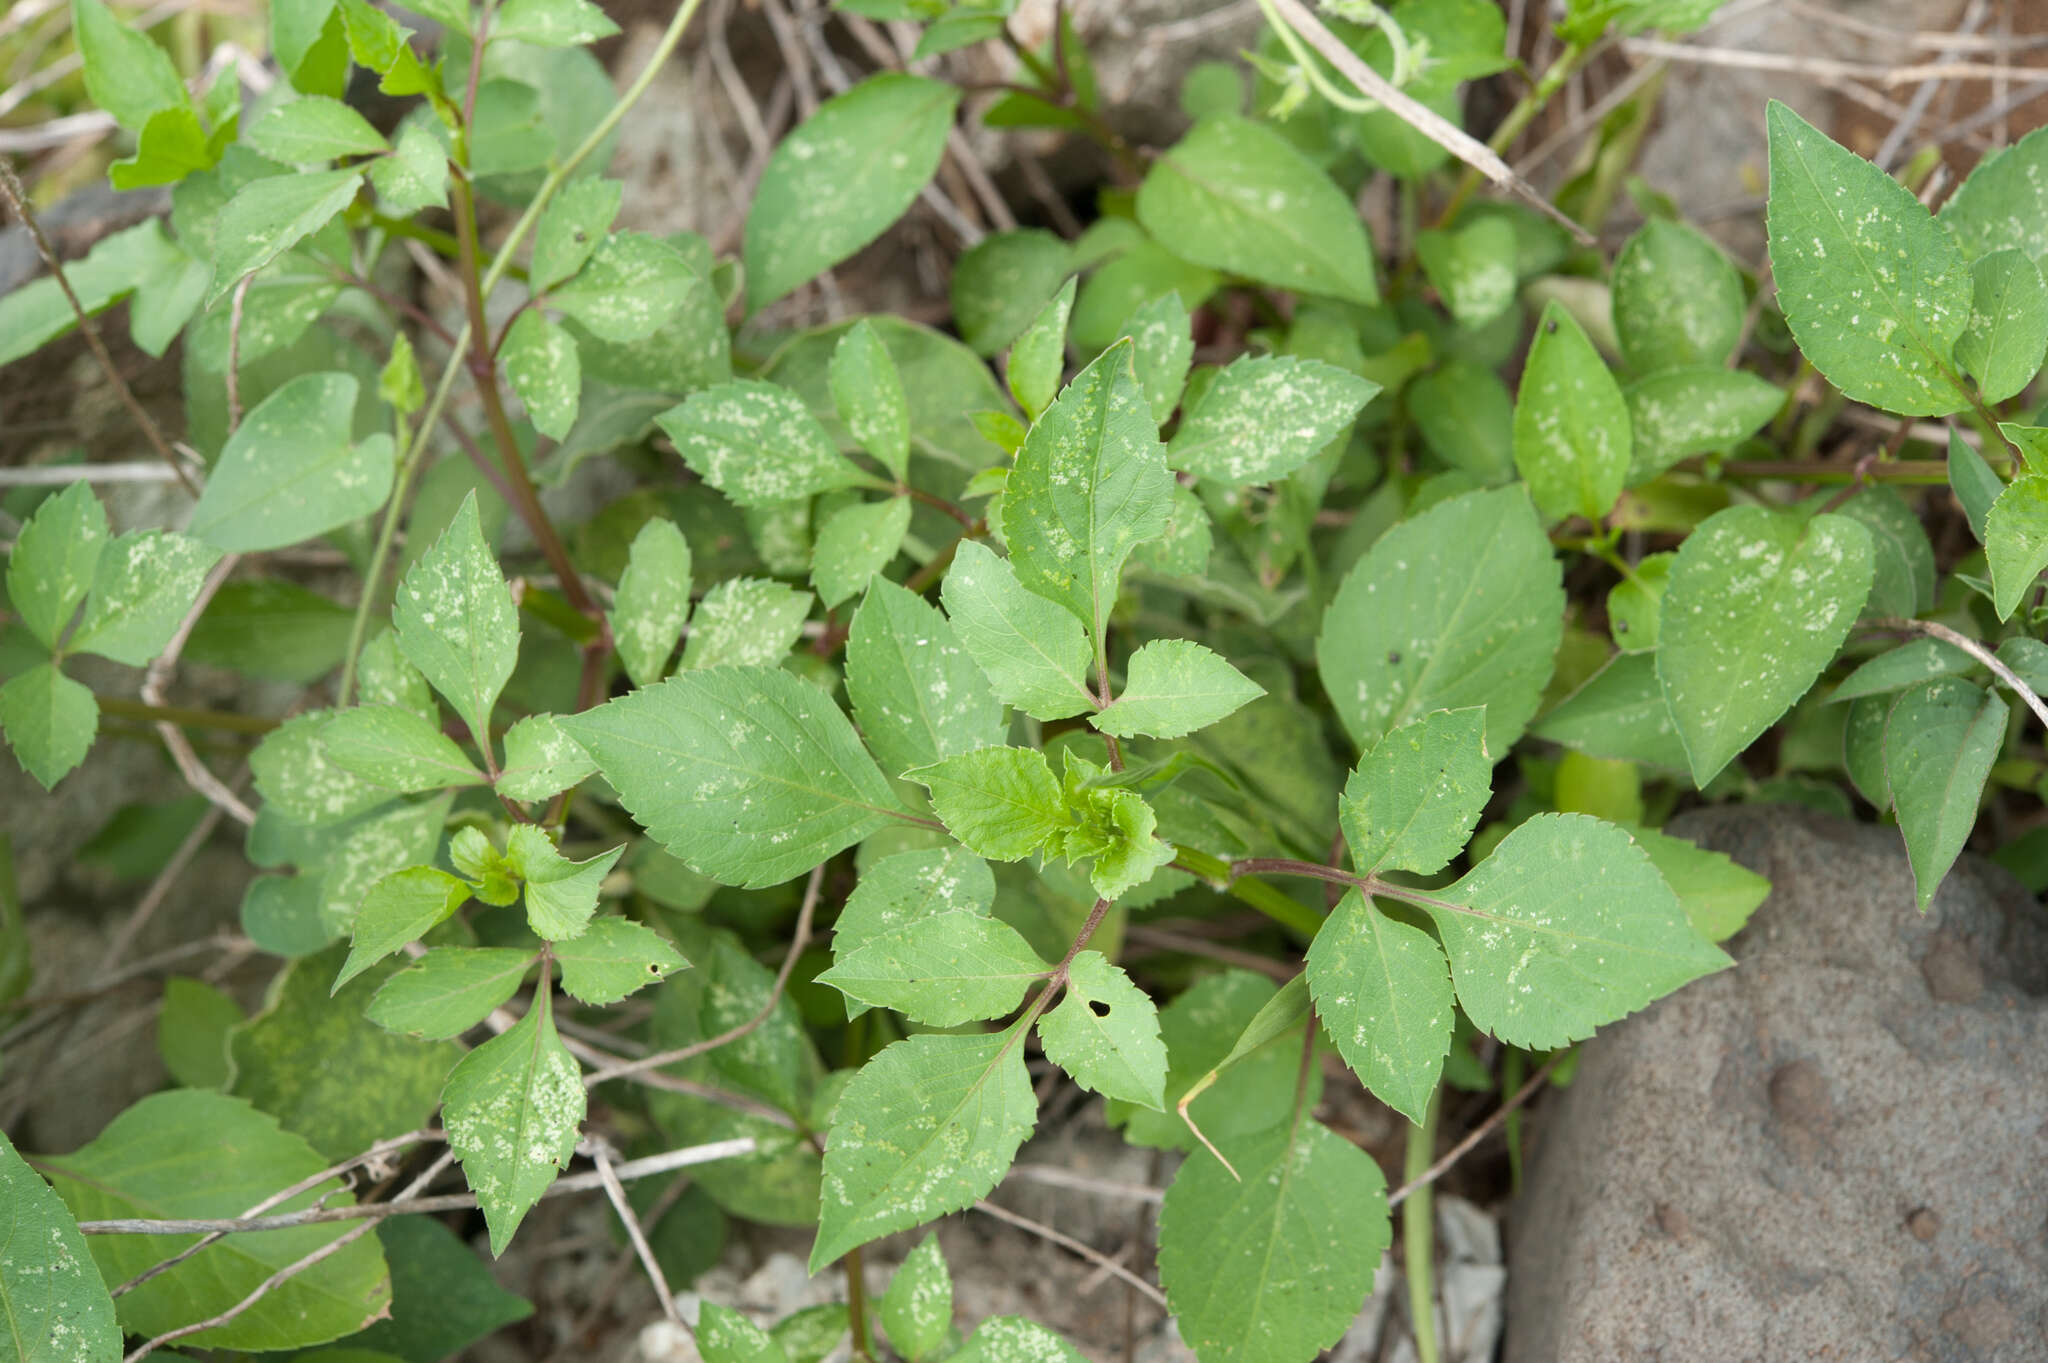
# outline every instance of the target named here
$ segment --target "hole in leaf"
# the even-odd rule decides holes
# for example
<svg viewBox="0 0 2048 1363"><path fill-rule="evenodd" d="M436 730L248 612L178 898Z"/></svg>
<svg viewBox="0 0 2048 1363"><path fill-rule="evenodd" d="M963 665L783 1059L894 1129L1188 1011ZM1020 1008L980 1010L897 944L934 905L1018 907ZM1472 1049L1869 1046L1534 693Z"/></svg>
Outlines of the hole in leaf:
<svg viewBox="0 0 2048 1363"><path fill-rule="evenodd" d="M1089 1007L1096 1017L1107 1017L1112 1009L1108 1004L1100 1000L1089 1000Z"/></svg>

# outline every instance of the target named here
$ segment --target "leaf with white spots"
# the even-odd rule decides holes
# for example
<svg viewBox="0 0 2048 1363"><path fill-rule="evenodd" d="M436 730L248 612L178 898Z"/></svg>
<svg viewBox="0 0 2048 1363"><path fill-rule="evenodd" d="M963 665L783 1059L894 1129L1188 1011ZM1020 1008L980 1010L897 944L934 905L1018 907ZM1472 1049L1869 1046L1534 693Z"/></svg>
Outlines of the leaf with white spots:
<svg viewBox="0 0 2048 1363"><path fill-rule="evenodd" d="M579 1066L559 1038L552 1019L550 992L543 986L525 1015L511 1029L474 1049L454 1067L443 1093L443 1119L451 1148L456 1154L488 1224L492 1254L501 1256L523 1218L571 1159L587 1105Z"/></svg>
<svg viewBox="0 0 2048 1363"><path fill-rule="evenodd" d="M1320 928L1306 956L1306 976L1321 1021L1346 1062L1375 1096L1419 1125L1437 1087L1453 1033L1454 998L1444 952L1425 930L1391 917L1355 889L1348 892Z"/></svg>
<svg viewBox="0 0 2048 1363"><path fill-rule="evenodd" d="M861 731L885 770L894 775L961 753L1001 744L1008 734L1003 709L979 667L964 648L952 622L920 596L878 577L854 614L846 647L846 687Z"/></svg>
<svg viewBox="0 0 2048 1363"><path fill-rule="evenodd" d="M1289 356L1241 357L1219 372L1187 410L1166 454L1171 465L1217 485L1231 487L1269 483L1292 473L1346 433L1361 411L1380 391L1380 385L1323 361Z"/></svg>
<svg viewBox="0 0 2048 1363"><path fill-rule="evenodd" d="M392 799L392 792L332 762L320 738L326 724L337 712L322 710L291 717L264 737L249 757L255 785L264 800L297 823L311 827L335 823L365 812Z"/></svg>
<svg viewBox="0 0 2048 1363"><path fill-rule="evenodd" d="M856 503L839 509L819 528L813 549L812 580L824 605L835 607L868 588L871 582L879 581L881 572L896 555L910 526L911 504L908 497L896 496L881 501Z"/></svg>
<svg viewBox="0 0 2048 1363"><path fill-rule="evenodd" d="M400 130L394 153L371 164L368 177L386 214L407 216L429 207L446 207L449 175L448 150L425 123L408 123Z"/></svg>
<svg viewBox="0 0 2048 1363"><path fill-rule="evenodd" d="M797 394L778 385L754 380L737 380L697 392L656 418L691 470L741 507L769 506L809 498L817 493L874 482L843 454Z"/></svg>
<svg viewBox="0 0 2048 1363"><path fill-rule="evenodd" d="M317 373L291 378L248 413L222 450L192 516L190 532L215 547L235 553L283 548L334 530L378 511L390 494L395 469L392 437L380 432L358 443L351 441L351 425L358 392L357 379L344 373Z"/></svg>
<svg viewBox="0 0 2048 1363"><path fill-rule="evenodd" d="M1069 324L1077 289L1076 281L1070 278L1040 310L1011 346L1005 373L1007 386L1028 419L1035 420L1057 396L1065 369Z"/></svg>
<svg viewBox="0 0 2048 1363"><path fill-rule="evenodd" d="M2048 475L2027 472L2003 488L1984 516L1984 541L1999 619L2011 618L2048 564Z"/></svg>
<svg viewBox="0 0 2048 1363"><path fill-rule="evenodd" d="M1250 1135L1220 1141L1236 1173L1207 1151L1191 1154L1165 1195L1159 1223L1159 1275L1182 1336L1203 1363L1306 1363L1341 1337L1359 1313L1391 1236L1384 1177L1370 1155L1306 1116L1297 1123L1282 1121Z"/></svg>
<svg viewBox="0 0 2048 1363"><path fill-rule="evenodd" d="M227 295L241 280L319 230L351 204L364 179L361 170L347 169L262 177L244 184L220 211L215 235L213 284L207 298L208 306Z"/></svg>
<svg viewBox="0 0 2048 1363"><path fill-rule="evenodd" d="M1648 481L1688 456L1728 449L1758 432L1784 405L1785 391L1756 374L1717 366L1694 366L1666 370L1633 382L1624 389L1633 446L1626 481L1631 487Z"/></svg>
<svg viewBox="0 0 2048 1363"><path fill-rule="evenodd" d="M1065 998L1039 1021L1039 1037L1046 1054L1084 1089L1155 1110L1163 1110L1167 1060L1156 1004L1121 969L1096 950L1079 952L1071 964Z"/></svg>
<svg viewBox="0 0 2048 1363"><path fill-rule="evenodd" d="M1134 371L1149 400L1155 424L1164 424L1177 408L1187 380L1194 349L1190 313L1176 291L1168 291L1139 307L1124 323L1119 336L1132 339Z"/></svg>
<svg viewBox="0 0 2048 1363"><path fill-rule="evenodd" d="M1882 742L1884 771L1915 881L1918 905L1923 913L1975 827L1985 784L2006 740L2009 707L1997 693L1953 677L1933 680L1901 693L1891 704Z"/></svg>
<svg viewBox="0 0 2048 1363"><path fill-rule="evenodd" d="M929 917L956 912L989 913L995 894L995 880L987 864L954 843L943 848L898 854L883 859L866 869L833 925L832 948L836 958L858 951L866 943ZM866 1011L865 1005L848 1000L849 1018Z"/></svg>
<svg viewBox="0 0 2048 1363"><path fill-rule="evenodd" d="M1525 493L1516 487L1456 496L1387 531L1344 580L1325 615L1317 642L1317 659L1324 688L1347 731L1362 750L1394 729L1432 710L1486 706L1486 751L1505 754L1534 715L1559 647L1565 602L1559 565Z"/></svg>
<svg viewBox="0 0 2048 1363"><path fill-rule="evenodd" d="M133 667L144 667L161 653L194 603L207 574L219 558L219 551L186 535L152 530L125 534L106 544L96 560L92 585L83 616L66 644L66 653L93 653Z"/></svg>
<svg viewBox="0 0 2048 1363"><path fill-rule="evenodd" d="M671 321L687 302L699 279L680 250L659 239L642 233L620 232L607 237L572 279L551 290L546 301L602 340L623 344L647 339Z"/></svg>
<svg viewBox="0 0 2048 1363"><path fill-rule="evenodd" d="M1746 306L1740 275L1716 245L1692 227L1663 219L1654 219L1632 236L1616 259L1612 277L1612 316L1622 355L1633 370L1645 374L1687 366L1723 366L1741 336Z"/></svg>
<svg viewBox="0 0 2048 1363"><path fill-rule="evenodd" d="M982 1321L959 1351L951 1356L949 1363L1088 1363L1086 1356L1059 1334L1038 1322L1022 1316L992 1316Z"/></svg>
<svg viewBox="0 0 2048 1363"><path fill-rule="evenodd" d="M924 1034L896 1042L869 1061L847 1086L835 1109L823 1163L820 1226L809 1263L813 1273L864 1243L970 1206L1000 1182L1035 1123L1036 1103L1025 1066L1022 1028L987 1035Z"/></svg>
<svg viewBox="0 0 2048 1363"><path fill-rule="evenodd" d="M736 1311L714 1302L702 1303L694 1341L705 1363L789 1363L787 1353L773 1336Z"/></svg>
<svg viewBox="0 0 2048 1363"><path fill-rule="evenodd" d="M865 318L846 331L834 349L827 373L837 415L854 439L900 481L907 476L910 434L910 417L902 377L874 325Z"/></svg>
<svg viewBox="0 0 2048 1363"><path fill-rule="evenodd" d="M392 610L400 650L465 722L480 746L489 751L489 720L497 700L516 663L519 644L518 614L496 559L483 536L475 493L466 497L442 537L415 562L399 586Z"/></svg>
<svg viewBox="0 0 2048 1363"><path fill-rule="evenodd" d="M1018 1006L1030 984L1045 977L1049 969L1012 926L984 913L969 910L937 913L873 935L850 950L835 949L835 964L816 977L859 1004L895 1010L914 1021L933 1027L950 1027L1009 1014Z"/></svg>
<svg viewBox="0 0 2048 1363"><path fill-rule="evenodd" d="M1491 323L1514 302L1518 281L1518 242L1511 222L1498 216L1478 219L1455 231L1426 230L1416 234L1415 253L1430 284L1435 287L1453 318L1464 328L1479 329Z"/></svg>
<svg viewBox="0 0 2048 1363"><path fill-rule="evenodd" d="M1490 797L1492 763L1485 745L1485 715L1482 707L1433 712L1392 731L1372 748L1349 778L1339 805L1339 815L1355 869L1362 875L1391 869L1427 875L1441 870L1466 845Z"/></svg>
<svg viewBox="0 0 2048 1363"><path fill-rule="evenodd" d="M732 578L707 591L696 610L682 658L682 669L691 670L731 666L759 666L779 663L797 639L812 604L812 595L767 578Z"/></svg>
<svg viewBox="0 0 2048 1363"><path fill-rule="evenodd" d="M505 734L505 758L494 788L503 796L520 801L541 801L576 785L597 770L588 753L562 730L556 715L538 714L521 718Z"/></svg>
<svg viewBox="0 0 2048 1363"><path fill-rule="evenodd" d="M1219 721L1266 693L1222 657L1191 640L1169 639L1151 641L1137 650L1129 660L1126 684L1114 702L1091 720L1097 731L1125 738L1143 735L1164 739L1178 738Z"/></svg>
<svg viewBox="0 0 2048 1363"><path fill-rule="evenodd" d="M689 965L665 936L643 925L618 916L594 919L578 938L554 945L553 954L561 970L562 988L567 994L590 1006L613 1004Z"/></svg>
<svg viewBox="0 0 2048 1363"><path fill-rule="evenodd" d="M6 1322L0 1345L11 1346L9 1357L21 1363L113 1363L122 1355L122 1339L112 1300L75 1221L61 1199L19 1155L4 1133L0 1133L0 1319Z"/></svg>
<svg viewBox="0 0 2048 1363"><path fill-rule="evenodd" d="M560 722L593 757L623 803L654 839L696 871L727 884L756 887L780 883L805 872L890 822L900 809L890 786L830 697L810 683L781 670L749 667L684 673Z"/></svg>
<svg viewBox="0 0 2048 1363"><path fill-rule="evenodd" d="M1768 111L1770 154L1769 230L1771 259L1779 303L1803 354L1846 396L1904 415L1944 415L1965 408L1970 400L1954 369L1954 346L1969 322L1973 303L1972 279L1954 239L1902 185L1874 165L1831 141L1786 106L1774 101Z"/></svg>
<svg viewBox="0 0 2048 1363"><path fill-rule="evenodd" d="M1369 305L1379 302L1371 243L1351 199L1281 133L1268 125L1232 115L1205 118L1178 144L1156 160L1136 196L1138 221L1166 248L1184 260L1282 288Z"/></svg>
<svg viewBox="0 0 2048 1363"><path fill-rule="evenodd" d="M2048 128L2036 128L2009 147L1985 156L1941 207L1940 220L1957 241L1965 255L1974 260L2003 249L2018 249L2040 266L2048 269Z"/></svg>
<svg viewBox="0 0 2048 1363"><path fill-rule="evenodd" d="M1629 408L1619 386L1580 325L1560 303L1546 305L1523 374L1515 408L1514 459L1539 510L1553 520L1577 514L1597 523L1615 503L1630 467L1632 434Z"/></svg>
<svg viewBox="0 0 2048 1363"><path fill-rule="evenodd" d="M1427 893L1388 891L1419 905L1431 916L1449 960L1458 1001L1477 1027L1511 1044L1543 1051L1576 1041L1692 981L1731 965L1726 955L1699 935L1646 851L1623 829L1588 815L1538 815L1513 830L1481 864L1452 886Z"/></svg>
<svg viewBox="0 0 2048 1363"><path fill-rule="evenodd" d="M1064 606L1087 627L1099 655L1124 563L1136 545L1159 537L1166 530L1173 483L1144 392L1132 372L1132 345L1119 341L1081 372L1034 424L1007 480L1002 527L1018 582L1032 592Z"/></svg>
<svg viewBox="0 0 2048 1363"><path fill-rule="evenodd" d="M908 1254L877 1303L877 1316L885 1338L898 1355L914 1363L933 1357L945 1346L952 1323L953 1293L950 1275L936 1236L928 1236Z"/></svg>
<svg viewBox="0 0 2048 1363"><path fill-rule="evenodd" d="M578 46L594 42L619 33L618 25L590 0L507 0L496 12L491 33L494 38L511 39L535 46L556 48Z"/></svg>
<svg viewBox="0 0 2048 1363"><path fill-rule="evenodd" d="M1094 708L1097 703L1087 680L1091 649L1084 627L1067 609L1023 588L1011 563L975 541L963 539L944 580L941 594L951 623L966 650L1003 703L1041 720L1066 718Z"/></svg>
<svg viewBox="0 0 2048 1363"><path fill-rule="evenodd" d="M1864 607L1875 574L1869 530L1838 513L1805 518L1756 506L1728 508L1705 521L1682 543L1661 606L1656 670L1698 786L1703 786L1801 698L1830 663Z"/></svg>
<svg viewBox="0 0 2048 1363"><path fill-rule="evenodd" d="M319 742L328 762L372 784L397 794L483 783L485 779L459 747L433 721L412 710L392 705L363 705L338 712L319 729Z"/></svg>
<svg viewBox="0 0 2048 1363"><path fill-rule="evenodd" d="M6 596L21 621L46 649L54 649L92 584L98 562L109 537L107 514L88 482L82 480L45 499L20 529L7 561Z"/></svg>
<svg viewBox="0 0 2048 1363"><path fill-rule="evenodd" d="M949 287L955 322L963 339L981 356L994 356L1010 344L1058 291L1071 271L1072 247L1056 234L1036 227L991 234L962 254L955 263Z"/></svg>
<svg viewBox="0 0 2048 1363"><path fill-rule="evenodd" d="M619 181L593 176L566 184L548 205L536 230L529 285L536 294L545 293L580 270L602 243L621 206L624 186Z"/></svg>
<svg viewBox="0 0 2048 1363"><path fill-rule="evenodd" d="M620 577L609 618L620 660L635 686L644 686L662 678L691 611L692 555L688 542L673 521L656 516L642 526L629 549L627 566Z"/></svg>
<svg viewBox="0 0 2048 1363"><path fill-rule="evenodd" d="M525 405L536 429L555 440L565 439L574 424L579 406L582 383L580 357L575 339L562 327L549 320L537 310L527 310L513 322L501 345L499 357L509 383Z"/></svg>
<svg viewBox="0 0 2048 1363"><path fill-rule="evenodd" d="M1972 268L1974 302L1970 323L1956 343L1956 361L1976 380L1985 402L2000 403L2020 393L2039 373L2048 350L2048 289L2036 264L2019 250L2002 250L1976 260Z"/></svg>
<svg viewBox="0 0 2048 1363"><path fill-rule="evenodd" d="M929 789L934 810L956 839L976 855L999 861L1016 861L1035 852L1057 833L1074 825L1075 818L1044 754L1036 749L996 746L956 755L930 766L913 769L904 775Z"/></svg>

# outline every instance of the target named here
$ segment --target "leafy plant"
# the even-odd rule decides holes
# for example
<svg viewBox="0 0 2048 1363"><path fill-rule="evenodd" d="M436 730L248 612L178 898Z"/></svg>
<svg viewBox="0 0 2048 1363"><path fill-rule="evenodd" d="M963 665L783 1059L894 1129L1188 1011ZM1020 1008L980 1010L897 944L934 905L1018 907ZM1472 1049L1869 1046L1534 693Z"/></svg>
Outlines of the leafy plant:
<svg viewBox="0 0 2048 1363"><path fill-rule="evenodd" d="M246 103L230 80L192 95L165 51L96 0L71 0L86 89L126 132L116 185L171 184L172 210L0 301L0 359L24 356L121 301L143 351L183 338L189 441L206 468L184 529L116 529L88 480L14 500L0 727L26 773L51 788L88 757L102 714L155 722L202 794L247 826L242 932L282 964L259 1014L192 980L166 992L164 1046L175 1079L71 1155L0 1158L11 1229L55 1246L47 1275L0 1274L20 1355L114 1358L123 1335L234 1350L457 1348L521 1312L486 1292L448 1322L425 1285L475 1274L466 1249L423 1219L356 1220L339 1175L390 1156L414 1170L383 1218L458 1161L497 1255L552 1191L619 1184L693 1165L695 1218L816 1226L811 1269L846 1265L847 1311L770 1330L707 1303L696 1336L711 1363L796 1357L811 1332L917 1362L1078 1356L1044 1325L1004 1316L956 1331L946 1263L926 1238L875 1304L862 1292L862 1247L983 1202L1038 1124L1033 1056L1095 1095L1129 1142L1185 1153L1158 1220L1163 1297L1204 1363L1308 1360L1343 1334L1392 1239L1387 1183L1373 1157L1316 1117L1325 1047L1412 1127L1410 1171L1430 1163L1441 1089L1553 1067L1596 1030L1715 970L1768 884L1660 828L1684 802L1772 799L1895 818L1926 907L1993 793L2043 779L2008 696L2048 724L2041 570L2048 565L2048 438L2024 405L2048 350L2048 241L2038 235L2048 133L1987 159L1941 208L1772 105L1769 229L1774 292L1656 205L1611 262L1586 240L1613 212L1629 134L1612 119L1558 206L1470 202L1484 158L1454 134L1461 86L1504 68L1501 14L1482 0L1303 6L1269 0L1254 112L1234 68L1190 78L1191 131L1147 160L1115 129L1065 17L1045 54L1019 43L998 0L840 0L843 17L923 23L918 58L998 40L1024 73L981 120L1096 139L1121 178L1078 240L1027 227L972 242L951 284L955 335L884 315L791 331L784 301L879 238L929 189L964 101L938 78L882 69L829 97L767 156L735 261L698 236L613 229L630 189L600 174L609 139L694 20L687 0L621 98L584 48L615 28L588 0L417 3L442 30L438 51L366 0L274 0L268 23L279 88ZM1606 34L1703 23L1713 1L1572 0L1558 31L1566 47L1494 137L1505 149ZM170 707L161 693L181 657L307 687L283 719ZM1812 387L1899 419L1888 446L1814 458L1825 423L1795 420ZM385 261L408 239L449 257L463 309L444 318L392 293ZM539 495L606 457L645 484L564 528ZM183 730L250 734L253 810L204 764ZM1353 205L1372 174L1435 222L1376 244ZM333 546L359 578L351 604L310 592L276 550ZM1950 488L1982 550L1938 564L1919 485ZM22 996L21 918L0 886L0 993ZM382 129L344 100L351 70L412 105ZM81 655L149 671L139 701L89 687ZM1429 1292L1426 1197L1405 1225L1413 1288ZM648 1271L672 1289L705 1265L647 1245ZM107 839L161 839L162 820L139 814ZM667 1152L617 1163L606 1134ZM1227 950L1154 925L1197 919ZM485 199L517 216L486 246ZM465 381L484 442L453 416Z"/></svg>

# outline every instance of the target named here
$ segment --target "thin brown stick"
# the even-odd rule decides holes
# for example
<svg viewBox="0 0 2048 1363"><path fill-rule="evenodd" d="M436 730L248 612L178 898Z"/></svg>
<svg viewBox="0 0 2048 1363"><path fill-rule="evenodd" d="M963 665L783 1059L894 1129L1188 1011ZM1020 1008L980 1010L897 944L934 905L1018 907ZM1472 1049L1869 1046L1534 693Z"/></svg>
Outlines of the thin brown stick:
<svg viewBox="0 0 2048 1363"><path fill-rule="evenodd" d="M1491 1131L1530 1099L1569 1052L1561 1051L1552 1056L1498 1109L1419 1175L1390 1193L1388 1199L1389 1208L1398 1206L1416 1192L1438 1181Z"/></svg>
<svg viewBox="0 0 2048 1363"><path fill-rule="evenodd" d="M1704 46L1643 38L1622 39L1622 48L1632 55L1717 67L1793 74L1815 79L1837 78L1868 81L1887 88L1938 80L1986 81L2017 78L2039 78L2040 68L1965 61L1940 61L1887 67L1881 64L1832 58ZM1274 0L1278 3L1290 3L1294 0Z"/></svg>
<svg viewBox="0 0 2048 1363"><path fill-rule="evenodd" d="M664 1312L672 1322L687 1329L663 1272L654 1254L611 1161L609 1153L602 1143L594 1143L592 1156L606 1194L623 1225L633 1249L656 1291Z"/></svg>
<svg viewBox="0 0 2048 1363"><path fill-rule="evenodd" d="M1170 1311L1166 1298L1158 1288L1114 1260L1082 1242L1050 1227L983 1199L974 1203L974 1209L1071 1252L1123 1281L1164 1311Z"/></svg>
<svg viewBox="0 0 2048 1363"><path fill-rule="evenodd" d="M57 255L27 201L27 197L10 158L0 157L0 196L27 229L41 257L66 298L97 361L131 415L162 459L169 465L188 494L198 497L198 489L155 421L143 407L111 358L96 326L75 293Z"/></svg>

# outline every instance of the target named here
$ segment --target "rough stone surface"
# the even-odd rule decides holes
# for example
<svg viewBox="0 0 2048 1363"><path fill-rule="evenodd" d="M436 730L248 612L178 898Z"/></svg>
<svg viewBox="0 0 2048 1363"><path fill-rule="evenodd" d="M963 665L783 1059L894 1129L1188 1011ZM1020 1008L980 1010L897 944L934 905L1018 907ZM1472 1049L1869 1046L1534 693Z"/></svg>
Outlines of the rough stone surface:
<svg viewBox="0 0 2048 1363"><path fill-rule="evenodd" d="M1511 1217L1508 1363L1694 1363L1810 1359L2007 1363L2042 1359L2048 1323L2048 935L2048 914L1999 868L1965 856L1922 917L1897 832L1790 809L1749 807L1690 814L1672 828L1772 878L1775 891L1731 948L1738 967L1691 986L1587 1044L1576 1080L1542 1118L1523 1200Z"/></svg>

